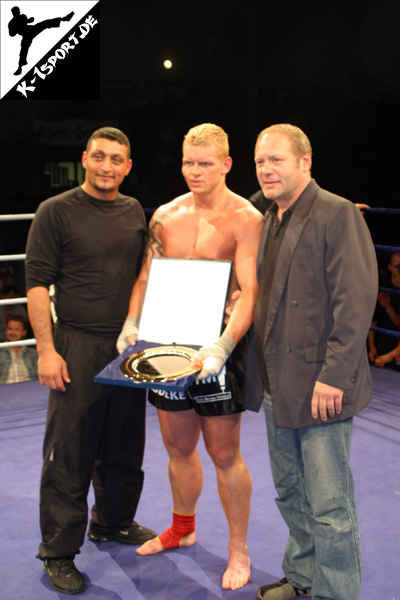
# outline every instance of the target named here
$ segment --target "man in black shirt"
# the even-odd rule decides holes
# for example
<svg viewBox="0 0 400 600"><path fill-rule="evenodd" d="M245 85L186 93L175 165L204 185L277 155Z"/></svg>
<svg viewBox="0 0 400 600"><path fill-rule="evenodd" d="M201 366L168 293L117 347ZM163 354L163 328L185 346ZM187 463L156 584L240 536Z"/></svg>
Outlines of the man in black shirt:
<svg viewBox="0 0 400 600"><path fill-rule="evenodd" d="M26 278L29 317L37 341L39 380L50 388L41 485L40 518L42 537L38 557L42 560L52 586L58 591L69 594L82 592L86 585L72 561L83 543L87 524L87 496L91 480L95 491L95 500L89 530L89 539L98 543L115 539L123 543L140 544L155 536L154 532L133 522L143 483L142 464L145 434L145 393L141 390L93 383L93 376L117 356L116 341L128 308L130 291L139 271L146 237L146 225L143 210L137 200L119 193L119 186L132 167L129 139L119 129L104 127L92 134L81 159L86 172L83 185L46 200L39 207L30 231L27 245ZM55 283L57 323L53 334L51 323L49 287Z"/></svg>

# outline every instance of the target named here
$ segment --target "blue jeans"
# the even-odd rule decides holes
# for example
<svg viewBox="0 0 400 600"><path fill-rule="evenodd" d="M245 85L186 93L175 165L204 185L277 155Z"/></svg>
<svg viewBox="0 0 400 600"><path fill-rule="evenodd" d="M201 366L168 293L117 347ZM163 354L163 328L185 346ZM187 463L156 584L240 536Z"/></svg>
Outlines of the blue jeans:
<svg viewBox="0 0 400 600"><path fill-rule="evenodd" d="M281 514L289 528L289 537L282 565L285 576L295 587L311 590L313 600L358 600L361 580L361 560L357 516L354 495L354 483L349 464L352 430L352 418L339 422L296 429L275 428L273 417L271 396L265 392L264 401L272 475L278 495L276 501Z"/></svg>

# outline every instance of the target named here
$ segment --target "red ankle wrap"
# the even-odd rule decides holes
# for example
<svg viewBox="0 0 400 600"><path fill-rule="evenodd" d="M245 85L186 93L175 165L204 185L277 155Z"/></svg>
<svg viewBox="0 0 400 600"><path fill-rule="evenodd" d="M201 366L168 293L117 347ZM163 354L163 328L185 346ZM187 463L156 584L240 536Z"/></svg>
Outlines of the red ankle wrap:
<svg viewBox="0 0 400 600"><path fill-rule="evenodd" d="M181 515L173 512L173 517L172 526L163 532L158 538L164 550L179 547L182 539L195 531L195 513L191 515Z"/></svg>

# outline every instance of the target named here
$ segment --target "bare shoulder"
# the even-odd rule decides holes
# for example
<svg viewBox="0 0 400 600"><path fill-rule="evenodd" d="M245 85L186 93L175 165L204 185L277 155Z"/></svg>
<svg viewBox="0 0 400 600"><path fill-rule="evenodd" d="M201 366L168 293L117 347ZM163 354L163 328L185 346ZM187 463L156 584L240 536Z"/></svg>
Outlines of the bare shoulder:
<svg viewBox="0 0 400 600"><path fill-rule="evenodd" d="M192 204L191 200L191 196L190 192L185 194L177 197L171 201L158 207L153 215L159 218L167 217L171 217L175 215L179 212L188 208Z"/></svg>
<svg viewBox="0 0 400 600"><path fill-rule="evenodd" d="M231 192L230 203L230 211L234 217L235 221L241 226L246 225L248 226L252 224L256 227L260 227L264 220L263 216L249 201L242 197L237 194Z"/></svg>
<svg viewBox="0 0 400 600"><path fill-rule="evenodd" d="M164 254L167 250L166 245L171 243L171 234L173 234L180 228L184 227L185 221L185 216L189 213L190 199L190 194L185 194L157 208L153 214L149 224L148 233L149 245L156 244L160 255ZM161 245L164 250L161 251Z"/></svg>

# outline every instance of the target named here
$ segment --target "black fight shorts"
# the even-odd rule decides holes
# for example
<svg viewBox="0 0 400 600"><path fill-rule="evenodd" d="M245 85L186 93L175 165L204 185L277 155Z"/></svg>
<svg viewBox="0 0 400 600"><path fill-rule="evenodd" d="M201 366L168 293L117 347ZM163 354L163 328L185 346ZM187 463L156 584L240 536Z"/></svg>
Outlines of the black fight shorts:
<svg viewBox="0 0 400 600"><path fill-rule="evenodd" d="M218 376L195 382L184 392L161 390L149 390L148 398L150 403L158 409L171 412L178 411L184 411L194 409L197 414L204 417L226 415L239 413L244 411L242 400L242 384L245 343L240 343L235 349L227 364Z"/></svg>

